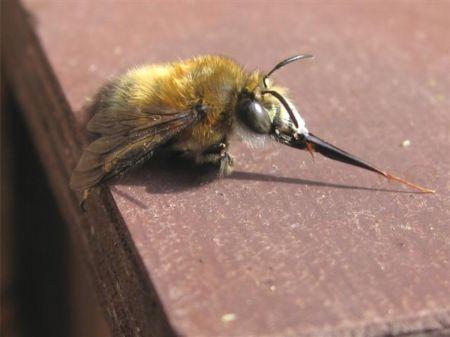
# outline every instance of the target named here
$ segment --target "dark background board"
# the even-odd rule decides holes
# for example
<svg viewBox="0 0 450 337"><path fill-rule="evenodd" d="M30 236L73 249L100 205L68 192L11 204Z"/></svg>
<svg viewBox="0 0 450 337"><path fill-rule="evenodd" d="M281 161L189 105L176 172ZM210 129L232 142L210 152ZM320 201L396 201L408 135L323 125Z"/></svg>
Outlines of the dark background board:
<svg viewBox="0 0 450 337"><path fill-rule="evenodd" d="M201 2L49 1L27 0L23 2L29 12L49 66L58 85L49 91L61 96L69 122L61 122L61 129L71 136L59 150L67 172L52 184L61 197L61 208L68 207L68 221L80 227L94 279L113 332L128 336L157 335L174 333L185 336L366 336L432 334L450 334L450 155L450 56L450 1ZM435 195L420 195L364 171L333 162L275 144L251 150L236 139L230 148L237 161L235 174L223 180L210 179L212 174L159 162L150 163L110 185L110 193L93 197L88 215L80 215L72 192L64 185L85 141L79 129L86 119L82 108L105 81L137 64L171 61L205 53L229 55L250 69L267 70L282 58L298 53L315 53L316 59L292 65L274 75L274 79L288 88L312 132L390 171L437 191ZM19 76L10 75L15 82L20 83ZM408 139L411 146L399 146Z"/></svg>
<svg viewBox="0 0 450 337"><path fill-rule="evenodd" d="M2 93L1 118L1 221L0 227L1 267L0 277L1 291L1 302L0 335L4 337L73 337L77 336L90 337L109 336L107 329L78 250L69 238L68 229L53 197L41 163L24 121L23 116L10 92L5 89Z"/></svg>

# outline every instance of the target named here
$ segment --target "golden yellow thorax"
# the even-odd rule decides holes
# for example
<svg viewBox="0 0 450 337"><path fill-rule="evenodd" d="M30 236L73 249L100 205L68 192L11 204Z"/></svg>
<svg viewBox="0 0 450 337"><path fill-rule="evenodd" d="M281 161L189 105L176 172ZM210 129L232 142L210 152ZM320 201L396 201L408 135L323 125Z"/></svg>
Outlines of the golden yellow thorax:
<svg viewBox="0 0 450 337"><path fill-rule="evenodd" d="M259 75L246 72L242 67L229 58L218 56L201 56L184 61L158 65L150 65L130 70L126 75L121 78L118 87L123 89L116 93L118 101L127 101L129 106L134 106L144 111L153 111L162 109L168 112L173 111L190 111L195 105L200 103L207 107L205 118L197 125L186 133L184 138L189 139L189 144L183 144L190 147L199 148L218 142L223 135L228 132L234 117L234 110L239 93L247 86L256 86L259 79Z"/></svg>

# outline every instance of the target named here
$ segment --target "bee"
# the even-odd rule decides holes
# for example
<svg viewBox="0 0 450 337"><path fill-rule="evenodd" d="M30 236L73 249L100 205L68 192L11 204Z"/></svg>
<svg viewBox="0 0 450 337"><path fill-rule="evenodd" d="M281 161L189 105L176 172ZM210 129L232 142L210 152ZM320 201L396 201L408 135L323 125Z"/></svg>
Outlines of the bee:
<svg viewBox="0 0 450 337"><path fill-rule="evenodd" d="M87 125L87 130L98 135L97 139L87 146L73 172L70 183L72 188L83 192L83 201L87 198L89 192L92 188L109 180L148 160L157 152L161 151L179 154L197 164L211 163L217 165L220 175L228 175L233 171L234 161L228 151L230 137L236 133L247 139L271 138L283 144L299 149L319 153L331 159L372 171L392 180L397 181L424 193L435 192L392 175L317 137L308 130L304 120L288 96L285 88L275 85L270 78L275 71L295 61L311 58L309 54L292 56L280 62L267 73L257 71L249 72L230 58L210 55L196 57L183 61L157 65L149 65L133 69L104 86L96 96L90 108L93 116Z"/></svg>

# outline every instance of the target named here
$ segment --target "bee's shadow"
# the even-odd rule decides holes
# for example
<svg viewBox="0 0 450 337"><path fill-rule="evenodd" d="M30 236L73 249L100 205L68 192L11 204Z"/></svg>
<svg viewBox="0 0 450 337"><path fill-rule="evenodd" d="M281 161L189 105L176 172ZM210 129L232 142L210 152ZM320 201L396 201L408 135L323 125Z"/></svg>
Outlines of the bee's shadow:
<svg viewBox="0 0 450 337"><path fill-rule="evenodd" d="M218 167L210 165L197 166L188 161L169 157L156 157L139 168L117 180L120 185L133 186L145 186L146 193L157 194L171 194L197 188L200 186L208 184L218 179ZM397 193L414 193L416 192L396 189L373 188L360 186L340 184L296 178L279 176L261 173L239 171L236 171L225 179L235 180L260 181L281 183L330 188Z"/></svg>
<svg viewBox="0 0 450 337"><path fill-rule="evenodd" d="M176 158L166 157L154 157L141 167L117 179L116 182L121 185L132 186L145 186L146 193L157 194L169 194L176 193L195 188L212 182L218 178L218 167L211 165L207 165L197 166L189 161Z"/></svg>

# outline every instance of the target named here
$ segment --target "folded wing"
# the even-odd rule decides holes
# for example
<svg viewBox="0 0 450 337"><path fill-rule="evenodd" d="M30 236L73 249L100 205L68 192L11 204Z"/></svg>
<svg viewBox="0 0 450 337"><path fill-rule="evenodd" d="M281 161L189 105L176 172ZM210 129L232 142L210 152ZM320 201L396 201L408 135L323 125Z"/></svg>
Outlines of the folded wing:
<svg viewBox="0 0 450 337"><path fill-rule="evenodd" d="M197 114L195 110L180 112L163 111L159 112L127 111L105 109L96 113L87 126L89 131L99 134L99 138L92 142L84 151L71 177L70 186L76 190L86 190L111 178L143 162L152 156L155 149L167 142L183 130L193 125L197 120Z"/></svg>

